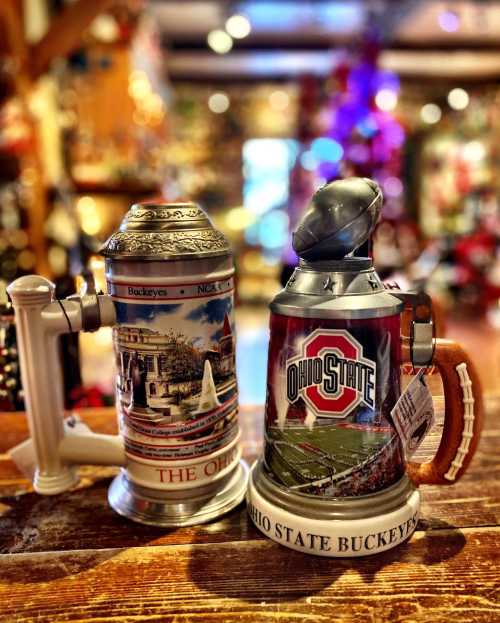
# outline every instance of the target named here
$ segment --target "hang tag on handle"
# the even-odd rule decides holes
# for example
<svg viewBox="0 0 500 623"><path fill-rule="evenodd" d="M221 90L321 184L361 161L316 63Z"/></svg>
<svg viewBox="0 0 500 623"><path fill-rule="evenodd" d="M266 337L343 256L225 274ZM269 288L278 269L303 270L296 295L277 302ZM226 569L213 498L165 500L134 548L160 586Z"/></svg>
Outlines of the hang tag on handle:
<svg viewBox="0 0 500 623"><path fill-rule="evenodd" d="M428 388L424 375L425 369L420 369L404 391L391 411L392 420L401 439L406 459L410 458L416 451L434 424L434 410L432 396Z"/></svg>

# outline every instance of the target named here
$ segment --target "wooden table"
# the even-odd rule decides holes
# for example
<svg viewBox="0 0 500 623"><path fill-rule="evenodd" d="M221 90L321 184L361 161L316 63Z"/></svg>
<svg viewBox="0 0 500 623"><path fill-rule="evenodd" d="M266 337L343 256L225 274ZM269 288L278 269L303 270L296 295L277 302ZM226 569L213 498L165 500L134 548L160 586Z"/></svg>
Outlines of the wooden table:
<svg viewBox="0 0 500 623"><path fill-rule="evenodd" d="M500 621L499 523L500 513L500 398L486 399L487 415L482 441L468 474L457 484L446 487L423 487L422 518L413 539L391 551L362 559L325 559L288 550L263 537L250 523L243 505L220 520L206 525L180 529L158 529L134 524L111 511L106 502L106 490L115 469L83 467L81 485L69 492L52 498L38 496L4 453L0 460L0 621L42 621L213 622L303 621L331 623L337 621L358 623L394 621L415 622ZM0 453L27 437L25 418L17 414L0 414ZM261 410L243 409L241 416L247 458L252 459L260 450ZM82 418L97 432L115 432L115 417L110 409L84 412Z"/></svg>

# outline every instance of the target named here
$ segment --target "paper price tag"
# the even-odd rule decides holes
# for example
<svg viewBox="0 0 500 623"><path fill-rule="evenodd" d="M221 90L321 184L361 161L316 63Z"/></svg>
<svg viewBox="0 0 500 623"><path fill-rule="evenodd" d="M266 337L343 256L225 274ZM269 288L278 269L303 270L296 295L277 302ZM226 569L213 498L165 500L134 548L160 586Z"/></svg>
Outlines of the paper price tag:
<svg viewBox="0 0 500 623"><path fill-rule="evenodd" d="M434 423L434 411L432 397L426 383L424 374L425 370L421 369L408 385L393 408L391 414L394 424L402 442L406 458L410 458L415 452L421 444L426 435Z"/></svg>

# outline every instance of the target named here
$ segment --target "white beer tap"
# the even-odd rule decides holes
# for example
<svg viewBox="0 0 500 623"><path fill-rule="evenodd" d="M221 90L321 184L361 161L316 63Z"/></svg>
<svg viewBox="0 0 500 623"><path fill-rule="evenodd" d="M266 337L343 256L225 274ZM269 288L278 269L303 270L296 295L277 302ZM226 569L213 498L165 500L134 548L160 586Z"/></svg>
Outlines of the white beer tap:
<svg viewBox="0 0 500 623"><path fill-rule="evenodd" d="M33 441L37 468L34 477L34 488L39 494L52 495L65 491L78 481L74 464L125 465L125 456L122 438L117 435L87 434L76 434L65 435L63 422L64 414L64 403L62 391L62 373L59 355L59 336L66 333L83 330L95 330L101 326L112 326L116 318L114 305L108 295L87 294L60 301L55 299L55 286L49 280L37 275L31 275L18 278L8 288L15 312L22 382L25 390L25 400L30 434Z"/></svg>

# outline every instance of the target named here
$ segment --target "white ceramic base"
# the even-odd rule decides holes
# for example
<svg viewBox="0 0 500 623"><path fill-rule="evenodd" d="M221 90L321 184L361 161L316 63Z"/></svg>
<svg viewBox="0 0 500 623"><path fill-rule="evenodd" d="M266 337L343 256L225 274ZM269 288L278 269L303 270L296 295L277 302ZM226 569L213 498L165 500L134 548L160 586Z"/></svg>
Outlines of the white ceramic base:
<svg viewBox="0 0 500 623"><path fill-rule="evenodd" d="M287 511L274 504L260 493L255 486L254 475L256 464L251 471L247 493L247 508L253 522L260 531L273 540L289 548L306 553L330 557L355 557L375 554L393 548L408 539L414 531L418 522L420 506L420 493L416 488L407 499L403 501L401 506L390 512L360 519L341 520L337 519L315 519Z"/></svg>
<svg viewBox="0 0 500 623"><path fill-rule="evenodd" d="M67 491L72 486L78 483L79 478L75 469L70 467L65 467L55 476L47 476L43 474L40 474L39 470L36 470L33 481L34 490L38 493L44 495L55 495Z"/></svg>

